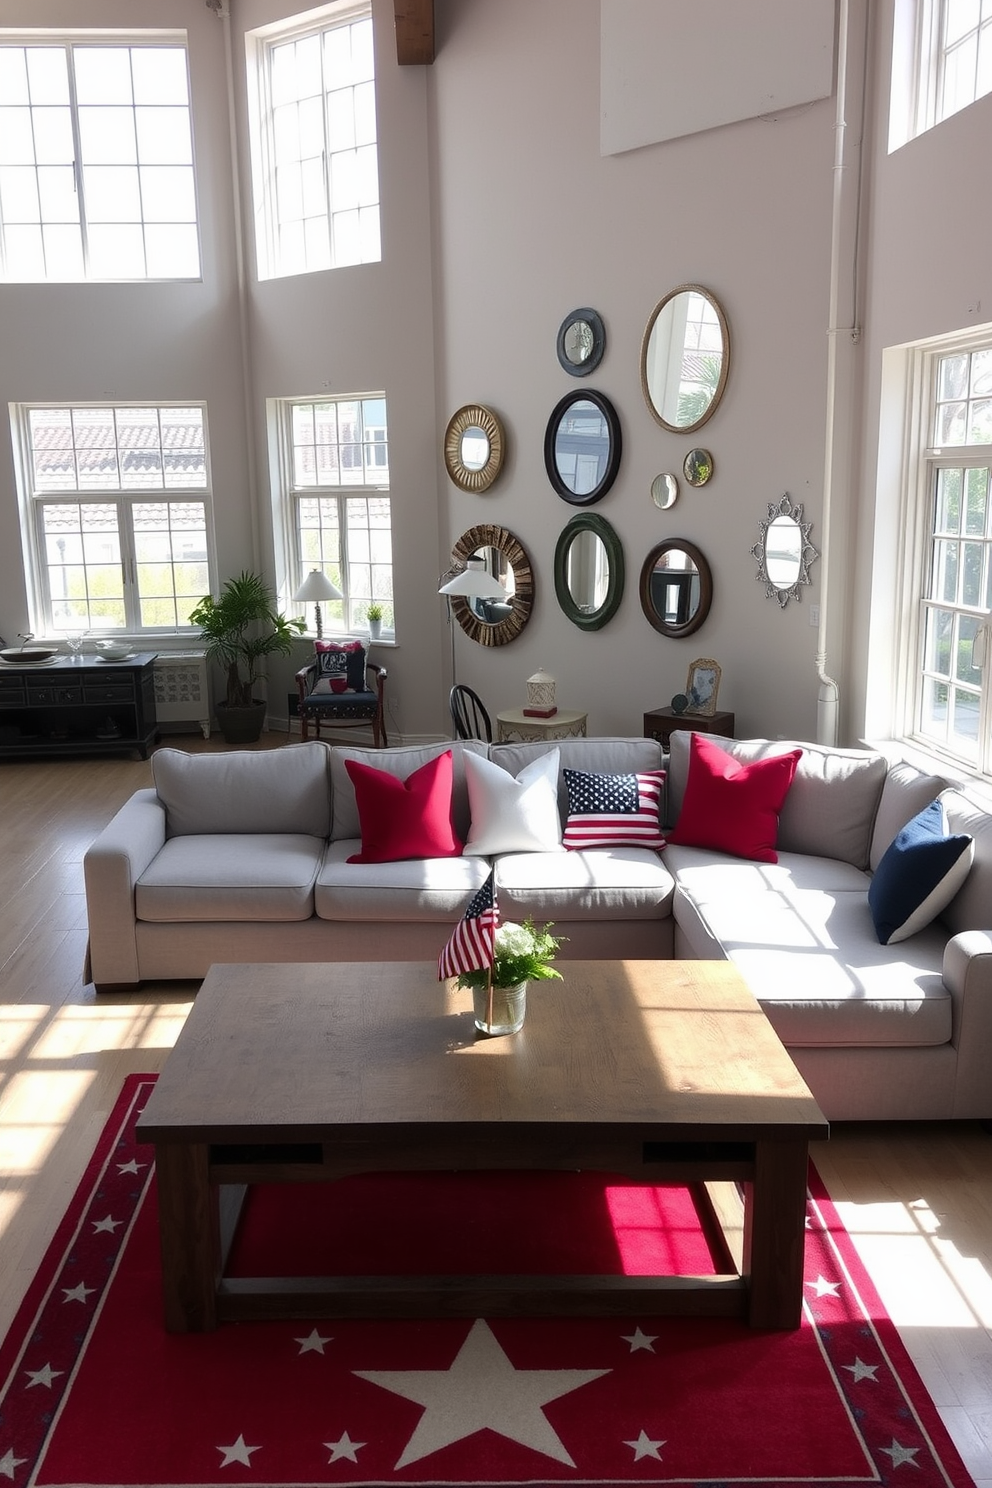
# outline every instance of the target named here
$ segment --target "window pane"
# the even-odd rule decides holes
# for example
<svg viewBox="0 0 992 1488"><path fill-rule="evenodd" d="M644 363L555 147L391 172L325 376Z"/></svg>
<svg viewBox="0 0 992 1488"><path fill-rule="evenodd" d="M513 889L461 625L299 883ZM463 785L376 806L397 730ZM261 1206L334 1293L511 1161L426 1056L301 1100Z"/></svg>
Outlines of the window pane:
<svg viewBox="0 0 992 1488"><path fill-rule="evenodd" d="M35 158L39 164L72 164L74 157L70 110L66 107L46 107L33 109L33 129Z"/></svg>
<svg viewBox="0 0 992 1488"><path fill-rule="evenodd" d="M69 104L67 61L65 50L62 46L30 46L24 52L30 100L34 106Z"/></svg>
<svg viewBox="0 0 992 1488"><path fill-rule="evenodd" d="M140 105L188 105L188 86L186 53L183 47L133 47L131 51L131 67L135 102Z"/></svg>
<svg viewBox="0 0 992 1488"><path fill-rule="evenodd" d="M980 704L978 695L960 688L954 688L952 695L952 714L949 740L962 757L972 761L977 758L977 745L979 730L979 720Z"/></svg>
<svg viewBox="0 0 992 1488"><path fill-rule="evenodd" d="M137 147L133 111L129 108L88 107L79 109L79 125L82 157L84 164L132 164L137 162Z"/></svg>
<svg viewBox="0 0 992 1488"><path fill-rule="evenodd" d="M929 609L926 616L926 629L924 666L927 670L945 677L950 675L951 638L953 633L954 617L949 611Z"/></svg>
<svg viewBox="0 0 992 1488"><path fill-rule="evenodd" d="M133 99L130 59L130 50L124 46L110 47L80 45L74 48L74 62L77 98L80 105L95 104L131 105Z"/></svg>
<svg viewBox="0 0 992 1488"><path fill-rule="evenodd" d="M141 220L141 207L137 169L130 167L87 167L82 171L89 223L135 223Z"/></svg>
<svg viewBox="0 0 992 1488"><path fill-rule="evenodd" d="M962 515L962 494L963 472L960 468L939 470L937 477L937 511L935 521L935 531L940 533L955 534L960 532Z"/></svg>
<svg viewBox="0 0 992 1488"><path fill-rule="evenodd" d="M949 403L940 407L939 411L936 443L940 446L964 444L967 427L967 403Z"/></svg>
<svg viewBox="0 0 992 1488"><path fill-rule="evenodd" d="M192 146L188 111L184 108L140 107L135 110L135 127L138 153L142 162L148 164L192 164Z"/></svg>

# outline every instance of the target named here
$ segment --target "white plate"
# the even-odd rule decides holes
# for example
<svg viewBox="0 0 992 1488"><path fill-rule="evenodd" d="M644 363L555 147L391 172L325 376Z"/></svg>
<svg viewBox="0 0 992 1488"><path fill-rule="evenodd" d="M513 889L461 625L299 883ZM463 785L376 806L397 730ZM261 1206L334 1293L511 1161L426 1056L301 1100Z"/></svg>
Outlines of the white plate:
<svg viewBox="0 0 992 1488"><path fill-rule="evenodd" d="M130 651L120 655L111 656L102 654L96 656L96 660L110 664L120 663L134 658L136 652Z"/></svg>
<svg viewBox="0 0 992 1488"><path fill-rule="evenodd" d="M65 659L64 655L57 654L42 661L35 661L27 660L22 662L0 658L0 665L24 668L29 667L50 666Z"/></svg>

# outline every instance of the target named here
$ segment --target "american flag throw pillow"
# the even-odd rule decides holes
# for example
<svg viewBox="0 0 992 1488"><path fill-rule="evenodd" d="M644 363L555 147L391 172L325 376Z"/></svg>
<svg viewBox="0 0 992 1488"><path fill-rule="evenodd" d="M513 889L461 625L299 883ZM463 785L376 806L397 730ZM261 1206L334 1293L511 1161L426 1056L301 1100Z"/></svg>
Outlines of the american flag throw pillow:
<svg viewBox="0 0 992 1488"><path fill-rule="evenodd" d="M563 836L563 847L573 850L601 847L638 846L659 850L666 846L660 824L660 809L665 771L640 772L627 774L606 774L582 772L565 768L563 772L568 798L568 817Z"/></svg>

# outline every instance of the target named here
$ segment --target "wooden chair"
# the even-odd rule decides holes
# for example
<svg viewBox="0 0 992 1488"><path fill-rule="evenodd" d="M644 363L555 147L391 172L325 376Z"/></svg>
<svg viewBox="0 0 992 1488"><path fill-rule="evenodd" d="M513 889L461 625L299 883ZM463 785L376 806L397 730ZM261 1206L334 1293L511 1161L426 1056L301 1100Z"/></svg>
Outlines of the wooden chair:
<svg viewBox="0 0 992 1488"><path fill-rule="evenodd" d="M449 693L449 706L456 739L477 739L492 743L493 735L490 717L483 703L476 693L468 685L456 684Z"/></svg>
<svg viewBox="0 0 992 1488"><path fill-rule="evenodd" d="M369 661L364 644L358 640L348 638L340 641L316 641L314 659L296 674L303 739L320 738L322 729L339 730L372 729L374 747L383 748L389 746L385 722L384 689L387 676L386 668Z"/></svg>

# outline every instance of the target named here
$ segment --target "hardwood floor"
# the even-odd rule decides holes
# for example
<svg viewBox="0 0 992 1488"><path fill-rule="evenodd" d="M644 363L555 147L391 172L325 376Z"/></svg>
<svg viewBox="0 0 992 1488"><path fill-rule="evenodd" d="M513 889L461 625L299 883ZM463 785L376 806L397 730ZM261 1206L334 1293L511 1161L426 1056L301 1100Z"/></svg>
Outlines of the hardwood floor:
<svg viewBox="0 0 992 1488"><path fill-rule="evenodd" d="M125 1073L159 1070L183 1022L196 984L147 984L136 998L98 997L82 980L86 935L81 860L87 845L127 796L152 780L148 761L108 759L0 763L0 1182L0 1330L6 1330L37 1263L79 1179ZM829 1142L817 1144L813 1157L928 1388L979 1488L992 1488L992 1138L975 1123L835 1125ZM186 734L166 742L196 751L223 747ZM273 733L258 747L280 747L288 738Z"/></svg>

